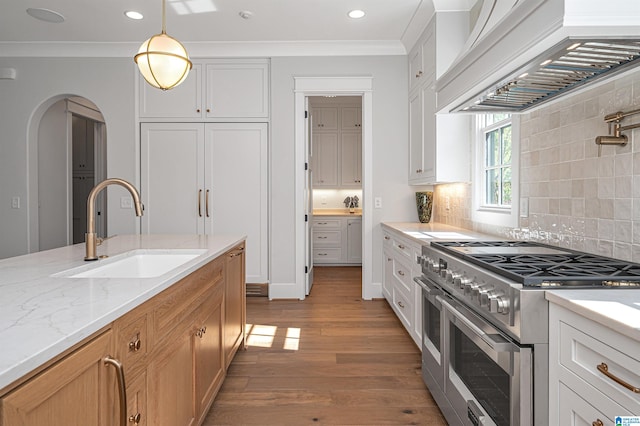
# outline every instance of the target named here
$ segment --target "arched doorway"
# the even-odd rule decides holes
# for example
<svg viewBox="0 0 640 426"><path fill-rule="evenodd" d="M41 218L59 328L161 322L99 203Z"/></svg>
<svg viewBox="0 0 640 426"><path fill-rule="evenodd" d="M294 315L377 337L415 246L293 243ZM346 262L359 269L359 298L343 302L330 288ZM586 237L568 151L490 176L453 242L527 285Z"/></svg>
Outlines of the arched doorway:
<svg viewBox="0 0 640 426"><path fill-rule="evenodd" d="M62 97L49 106L43 114L37 129L37 153L38 251L83 242L86 229L86 204L88 193L96 183L106 178L106 127L103 116L97 106L86 98L70 96ZM104 237L106 233L106 199L103 195L98 201L96 223L99 236Z"/></svg>

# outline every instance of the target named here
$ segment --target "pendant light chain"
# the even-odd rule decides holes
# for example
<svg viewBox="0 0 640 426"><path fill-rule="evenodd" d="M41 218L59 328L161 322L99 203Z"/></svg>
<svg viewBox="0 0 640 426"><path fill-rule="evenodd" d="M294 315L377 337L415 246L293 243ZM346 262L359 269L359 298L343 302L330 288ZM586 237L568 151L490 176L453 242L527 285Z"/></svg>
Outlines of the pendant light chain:
<svg viewBox="0 0 640 426"><path fill-rule="evenodd" d="M166 34L166 0L162 0L162 34Z"/></svg>

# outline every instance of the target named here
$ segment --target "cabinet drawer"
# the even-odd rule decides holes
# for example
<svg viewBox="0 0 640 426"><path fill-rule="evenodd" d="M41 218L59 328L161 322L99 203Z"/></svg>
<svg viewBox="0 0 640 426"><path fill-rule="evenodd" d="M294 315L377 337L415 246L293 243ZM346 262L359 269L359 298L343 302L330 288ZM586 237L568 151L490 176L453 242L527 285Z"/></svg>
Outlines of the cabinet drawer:
<svg viewBox="0 0 640 426"><path fill-rule="evenodd" d="M604 396L598 400L598 407L595 407L583 399L563 383L559 383L559 405L563 409L559 412L558 425L597 425L599 420L606 426L614 425L614 416L620 416L631 415L630 413ZM610 412L608 413L601 411L601 407Z"/></svg>
<svg viewBox="0 0 640 426"><path fill-rule="evenodd" d="M152 318L154 341L158 341L168 333L178 324L182 323L202 301L202 297L211 290L214 285L223 281L224 258L220 257L211 262L182 280L164 292L158 298L158 302L153 311Z"/></svg>
<svg viewBox="0 0 640 426"><path fill-rule="evenodd" d="M334 263L342 261L342 252L341 248L314 248L313 258L315 263Z"/></svg>
<svg viewBox="0 0 640 426"><path fill-rule="evenodd" d="M313 223L314 228L323 228L321 229L329 228L333 228L340 229L341 227L341 220L339 219L315 219L314 218Z"/></svg>
<svg viewBox="0 0 640 426"><path fill-rule="evenodd" d="M114 330L116 334L116 352L117 356L122 362L128 374L135 373L136 370L144 368L145 355L150 351L147 327L147 319L146 310L141 308L135 310L119 319L114 324Z"/></svg>
<svg viewBox="0 0 640 426"><path fill-rule="evenodd" d="M393 246L393 240L392 236L388 233L384 232L383 237L383 247L388 248L392 248Z"/></svg>
<svg viewBox="0 0 640 426"><path fill-rule="evenodd" d="M403 322L408 331L413 327L412 319L414 316L414 308L413 304L410 299L405 296L402 291L399 291L398 287L394 285L393 290L393 308L402 322Z"/></svg>
<svg viewBox="0 0 640 426"><path fill-rule="evenodd" d="M397 283L396 287L398 287L405 295L408 299L412 299L414 284L412 278L412 272L410 267L403 262L396 258L393 261L393 275Z"/></svg>
<svg viewBox="0 0 640 426"><path fill-rule="evenodd" d="M313 236L313 244L316 246L340 246L342 239L342 231L332 231L324 230L322 231L314 231Z"/></svg>
<svg viewBox="0 0 640 426"><path fill-rule="evenodd" d="M129 424L137 426L143 426L147 425L147 409L146 390L147 388L146 373L144 372L127 384L126 392L127 394L127 417L129 420Z"/></svg>
<svg viewBox="0 0 640 426"><path fill-rule="evenodd" d="M619 343L614 347L602 342L609 336L599 336L597 324L593 323L593 328L588 335L564 322L560 322L560 364L604 394L626 408L640 415L640 393L636 393L617 382L613 376L636 388L640 388L640 362L617 349L620 348L630 354L638 354L638 343L630 340L622 348L623 343ZM609 335L622 339L610 330ZM606 372L613 377L608 377L603 370L606 364ZM619 413L606 413L613 416Z"/></svg>

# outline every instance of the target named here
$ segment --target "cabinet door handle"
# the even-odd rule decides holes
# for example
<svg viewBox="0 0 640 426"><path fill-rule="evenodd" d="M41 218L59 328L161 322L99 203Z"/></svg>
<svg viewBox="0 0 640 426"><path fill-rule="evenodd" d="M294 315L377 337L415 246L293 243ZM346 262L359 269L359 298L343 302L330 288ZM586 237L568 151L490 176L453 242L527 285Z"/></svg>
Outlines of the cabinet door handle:
<svg viewBox="0 0 640 426"><path fill-rule="evenodd" d="M202 112L201 111L200 108L197 108L196 111L198 113Z"/></svg>
<svg viewBox="0 0 640 426"><path fill-rule="evenodd" d="M384 236L385 241L386 240L390 240L390 237L388 236Z"/></svg>
<svg viewBox="0 0 640 426"><path fill-rule="evenodd" d="M405 276L405 274L402 270L398 270L398 274L401 276Z"/></svg>
<svg viewBox="0 0 640 426"><path fill-rule="evenodd" d="M141 418L141 414L139 413L137 413L134 415L129 416L129 422L136 424L136 425L140 423Z"/></svg>
<svg viewBox="0 0 640 426"><path fill-rule="evenodd" d="M207 113L210 113L211 111L210 107L209 109L208 107L206 110Z"/></svg>
<svg viewBox="0 0 640 426"><path fill-rule="evenodd" d="M423 71L418 71L417 75L416 73L416 78L419 78L423 73Z"/></svg>
<svg viewBox="0 0 640 426"><path fill-rule="evenodd" d="M206 190L205 201L205 209L206 217L210 217L209 208L209 196L210 190L208 189Z"/></svg>
<svg viewBox="0 0 640 426"><path fill-rule="evenodd" d="M405 246L401 244L399 244L398 247L399 248L403 250L405 249Z"/></svg>
<svg viewBox="0 0 640 426"><path fill-rule="evenodd" d="M606 376L620 385L635 393L640 393L640 388L634 386L621 379L608 371L608 365L603 362L597 366L598 371L599 371Z"/></svg>
<svg viewBox="0 0 640 426"><path fill-rule="evenodd" d="M604 426L603 422L599 419L596 420L592 422L592 426Z"/></svg>
<svg viewBox="0 0 640 426"><path fill-rule="evenodd" d="M129 344L128 346L130 351L132 352L136 352L140 350L141 348L141 341L138 336L137 338L133 341L129 342Z"/></svg>
<svg viewBox="0 0 640 426"><path fill-rule="evenodd" d="M404 309L405 307L405 305L400 301L397 302L397 303L400 307Z"/></svg>
<svg viewBox="0 0 640 426"><path fill-rule="evenodd" d="M201 217L202 217L201 204L202 192L201 188L198 192L198 216Z"/></svg>
<svg viewBox="0 0 640 426"><path fill-rule="evenodd" d="M112 365L116 370L118 387L119 393L120 415L120 426L126 426L128 421L127 413L126 398L126 390L124 370L122 363L116 359L111 357L112 356L107 356L103 361L105 365Z"/></svg>

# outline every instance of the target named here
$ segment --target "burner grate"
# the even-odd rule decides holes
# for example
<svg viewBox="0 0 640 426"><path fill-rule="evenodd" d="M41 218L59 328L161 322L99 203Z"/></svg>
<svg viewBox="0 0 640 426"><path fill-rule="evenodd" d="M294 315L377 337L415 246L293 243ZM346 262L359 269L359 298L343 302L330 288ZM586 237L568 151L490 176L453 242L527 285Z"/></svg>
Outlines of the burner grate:
<svg viewBox="0 0 640 426"><path fill-rule="evenodd" d="M458 242L451 241L432 243L432 244L452 254L525 286L547 286L554 287L569 286L574 287L579 286L592 287L611 286L604 281L615 283L620 286L640 286L640 264L564 249L562 253L556 254L544 253L544 248L553 248L543 244L521 241L472 241ZM474 247L506 247L504 254L498 250L491 249L491 254L483 254L481 249L473 250ZM528 250L522 249L510 249L514 247L526 248L539 247L542 254L523 254ZM467 247L471 248L462 252L455 249L461 247Z"/></svg>

